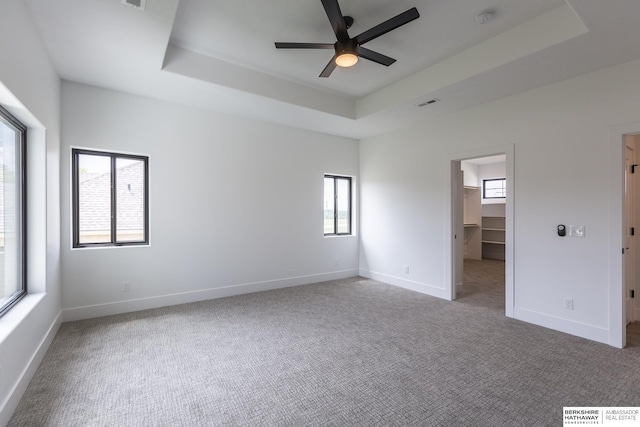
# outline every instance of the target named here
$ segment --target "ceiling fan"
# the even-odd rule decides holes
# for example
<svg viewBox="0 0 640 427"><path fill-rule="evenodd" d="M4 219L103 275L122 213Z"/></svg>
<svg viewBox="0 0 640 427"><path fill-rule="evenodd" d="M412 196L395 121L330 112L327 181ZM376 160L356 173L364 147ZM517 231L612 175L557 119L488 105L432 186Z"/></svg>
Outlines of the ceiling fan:
<svg viewBox="0 0 640 427"><path fill-rule="evenodd" d="M352 38L348 35L347 31L355 20L349 16L343 16L337 0L321 0L337 40L334 44L321 43L275 42L275 47L279 49L334 49L336 53L318 77L329 77L334 70L336 66L347 67L355 65L358 61L358 56L386 66L393 64L396 60L387 56L363 47L362 45L416 19L420 16L416 8L414 7Z"/></svg>

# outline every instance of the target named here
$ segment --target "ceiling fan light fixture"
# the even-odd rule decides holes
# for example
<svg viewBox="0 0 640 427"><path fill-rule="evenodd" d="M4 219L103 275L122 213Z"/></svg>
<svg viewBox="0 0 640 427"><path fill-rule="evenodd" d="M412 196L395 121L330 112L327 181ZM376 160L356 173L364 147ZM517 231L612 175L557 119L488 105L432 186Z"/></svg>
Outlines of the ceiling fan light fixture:
<svg viewBox="0 0 640 427"><path fill-rule="evenodd" d="M349 52L345 52L337 56L335 61L337 65L341 67L346 68L350 67L354 65L358 62L358 57L356 54Z"/></svg>

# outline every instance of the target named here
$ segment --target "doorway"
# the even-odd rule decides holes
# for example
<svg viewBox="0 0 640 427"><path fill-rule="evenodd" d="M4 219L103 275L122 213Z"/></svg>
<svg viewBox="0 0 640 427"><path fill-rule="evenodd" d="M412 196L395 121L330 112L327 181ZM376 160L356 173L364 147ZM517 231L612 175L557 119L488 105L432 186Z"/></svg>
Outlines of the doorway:
<svg viewBox="0 0 640 427"><path fill-rule="evenodd" d="M463 231L462 235L463 255L463 263L462 283L458 284L456 291L456 299L496 311L504 312L505 279L506 209L506 154L468 159L460 161L463 185Z"/></svg>
<svg viewBox="0 0 640 427"><path fill-rule="evenodd" d="M639 221L628 221L629 217L633 218L640 215L640 186L637 167L635 175L629 166L640 163L640 145L636 146L633 154L626 149L628 144L631 140L640 138L640 122L610 127L609 205L610 209L609 240L609 345L623 349L627 344L627 324L631 325L629 329L636 332L640 342L640 327L636 327L638 322L627 322L637 318L636 313L640 314L638 297L633 298L631 292L640 290L636 282L640 275L633 269L640 259L640 246L636 242L634 247L633 236L637 236L635 230L631 232L631 227L638 226ZM628 202L628 194L630 187L628 181L636 188L630 194L638 194L634 202ZM634 162L629 165L629 157L635 158ZM630 343L635 340L631 336Z"/></svg>
<svg viewBox="0 0 640 427"><path fill-rule="evenodd" d="M451 300L474 295L476 300L489 304L495 304L496 293L501 300L499 304L507 317L513 317L514 301L513 259L514 245L513 215L514 193L513 177L514 173L513 144L453 154L450 157L450 211L448 216L450 237L447 241L450 246L449 261L451 267L449 281ZM502 162L502 173L489 173L494 176L484 175L484 179L475 175L475 186L469 176L474 174L472 166L465 181L462 165L476 164L479 172L482 163L488 165ZM467 204L475 203L476 213L468 213L465 220L465 199ZM476 280L484 276L493 284L492 289L482 289L482 280ZM484 219L482 199L491 199L493 194L494 199L502 198L501 202L486 203ZM494 191L486 197L486 191ZM500 284L496 290L496 283Z"/></svg>

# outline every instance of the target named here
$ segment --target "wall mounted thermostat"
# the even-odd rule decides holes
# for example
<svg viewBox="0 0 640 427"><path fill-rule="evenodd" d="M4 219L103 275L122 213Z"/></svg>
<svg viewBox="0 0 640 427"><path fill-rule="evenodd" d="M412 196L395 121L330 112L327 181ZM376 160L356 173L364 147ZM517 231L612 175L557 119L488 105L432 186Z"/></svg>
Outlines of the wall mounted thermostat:
<svg viewBox="0 0 640 427"><path fill-rule="evenodd" d="M566 234L566 226L561 224L557 226L557 230L558 236L564 237Z"/></svg>

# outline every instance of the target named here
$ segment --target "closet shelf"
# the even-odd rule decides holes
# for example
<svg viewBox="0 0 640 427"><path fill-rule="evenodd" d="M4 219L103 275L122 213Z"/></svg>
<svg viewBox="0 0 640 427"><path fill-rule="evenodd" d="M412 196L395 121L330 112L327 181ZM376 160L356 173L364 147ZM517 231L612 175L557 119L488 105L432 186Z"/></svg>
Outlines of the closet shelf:
<svg viewBox="0 0 640 427"><path fill-rule="evenodd" d="M481 239L483 251L483 258L503 260L505 259L505 250L506 246L505 242L506 232L506 217L484 216L482 218L482 234Z"/></svg>
<svg viewBox="0 0 640 427"><path fill-rule="evenodd" d="M506 243L503 241L498 241L482 240L482 243L491 244L501 245L505 245Z"/></svg>

